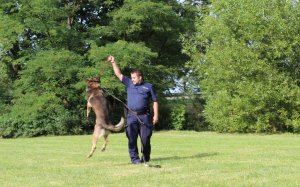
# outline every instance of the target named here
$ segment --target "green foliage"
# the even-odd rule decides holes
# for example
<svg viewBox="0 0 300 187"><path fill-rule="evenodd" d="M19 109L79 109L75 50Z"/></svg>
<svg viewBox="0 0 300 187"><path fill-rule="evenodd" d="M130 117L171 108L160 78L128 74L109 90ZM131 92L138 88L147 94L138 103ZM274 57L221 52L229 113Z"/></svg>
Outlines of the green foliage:
<svg viewBox="0 0 300 187"><path fill-rule="evenodd" d="M112 27L115 28L117 35L124 37L134 39L137 37L136 33L145 33L146 29L156 32L168 32L172 33L175 29L180 29L178 18L179 18L173 10L172 6L170 6L163 2L154 2L150 0L127 0L122 8L117 11L113 13L113 18Z"/></svg>
<svg viewBox="0 0 300 187"><path fill-rule="evenodd" d="M78 76L80 70L83 65L82 58L68 51L40 51L32 60L28 61L20 79L15 82L14 98L10 113L5 114L0 122L3 132L2 136L7 137L30 136L37 136L45 134L60 134L58 135L79 133L81 123L78 116L83 116L83 112L75 115L66 109L78 109L82 108L82 101L84 97L82 90L84 88L77 89L75 86L80 80Z"/></svg>
<svg viewBox="0 0 300 187"><path fill-rule="evenodd" d="M295 76L300 71L296 65L300 58L298 51L299 35L295 33L297 23L299 19L299 3L287 1L235 1L212 1L210 14L199 19L197 24L198 34L189 40L193 45L186 43L186 53L190 54L193 59L189 66L193 68L193 73L198 76L203 94L206 100L205 116L208 121L212 130L223 132L299 132L300 100L299 76Z"/></svg>
<svg viewBox="0 0 300 187"><path fill-rule="evenodd" d="M0 106L4 104L9 102L10 98L10 96L12 89L12 82L8 74L8 69L5 63L0 63ZM1 113L3 110L0 111L0 112Z"/></svg>
<svg viewBox="0 0 300 187"><path fill-rule="evenodd" d="M115 90L119 93L124 93L124 86L120 82L115 76L112 69L111 64L106 62L107 56L111 55L115 56L116 60L124 75L130 76L130 72L134 69L141 69L144 75L145 81L150 81L154 84L156 89L160 91L161 90L165 89L166 85L168 85L168 81L162 79L159 75L164 74L170 74L170 72L165 66L161 65L152 65L153 59L157 57L157 54L153 52L142 43L131 43L124 41L119 41L102 47L98 47L94 45L91 46L91 50L89 52L91 61L95 62L96 69L100 70L101 79L101 83L103 87Z"/></svg>
<svg viewBox="0 0 300 187"><path fill-rule="evenodd" d="M204 111L205 100L201 97L203 96L196 96L194 97L190 97L190 99L186 99L185 102L186 107L185 108L185 123L184 130L207 131L205 130L208 130L208 125L205 119L203 111Z"/></svg>
<svg viewBox="0 0 300 187"><path fill-rule="evenodd" d="M188 32L193 24L192 22L188 22L184 17L180 15L183 8L174 0L169 1L130 0L124 1L124 5L119 9L117 9L109 14L112 20L108 26L98 28L100 35L106 35L106 37L113 38L117 41L121 40L129 42L142 43L152 51L158 55L150 61L147 59L152 67L149 76L155 76L153 80L164 80L169 82L165 87L174 87L174 81L181 77L184 72L184 63L187 59L187 56L181 53L182 46L179 39L181 34ZM158 75L157 71L163 68L168 71Z"/></svg>
<svg viewBox="0 0 300 187"><path fill-rule="evenodd" d="M180 14L182 7L176 0L166 1L151 1L147 0L139 1L132 0L124 1L78 1L26 0L14 1L0 0L0 22L3 27L0 28L0 70L1 74L0 87L0 110L0 117L1 137L35 136L53 134L68 134L89 132L93 127L94 115L87 119L85 117L85 79L101 75L102 86L121 98L125 97L124 87L114 75L110 64L105 62L109 54L114 55L124 75L129 75L130 69L137 68L143 71L145 80L154 84L157 92L160 96L167 90L175 85L175 81L182 71L183 64L187 57L181 53L181 44L179 38L180 34L189 30L192 24ZM108 96L113 111L122 108L114 102ZM113 112L117 115L121 112Z"/></svg>
<svg viewBox="0 0 300 187"><path fill-rule="evenodd" d="M14 96L17 98L22 97L24 93L30 93L34 92L39 95L45 92L50 92L55 93L57 97L61 99L66 107L71 106L77 102L79 98L78 92L82 94L81 90L77 90L74 85L80 81L83 81L79 75L82 70L81 69L85 65L82 58L80 56L66 50L56 51L52 50L50 51L42 51L35 56L32 60L28 61L25 68L21 73L21 78L16 81L15 84L16 88L15 89Z"/></svg>
<svg viewBox="0 0 300 187"><path fill-rule="evenodd" d="M72 115L62 107L60 99L53 95L45 93L41 95L38 95L34 93L28 93L22 97L15 101L15 102L10 113L3 116L0 121L0 136L7 138L12 137L26 136L31 137L43 135L47 134L56 135L62 135L79 133L75 131L81 127L75 125L78 121L78 117Z"/></svg>
<svg viewBox="0 0 300 187"><path fill-rule="evenodd" d="M178 104L172 107L175 107L172 109L171 116L171 126L176 130L182 130L184 126L185 120L185 105L183 104Z"/></svg>
<svg viewBox="0 0 300 187"><path fill-rule="evenodd" d="M0 28L0 43L1 51L6 51L14 46L12 45L19 40L19 34L24 28L24 26L17 21L13 19L12 20L9 16L2 14L0 14L0 25L2 25ZM5 25L5 27L2 26ZM0 10L1 12L1 7ZM0 56L1 58L1 54Z"/></svg>
<svg viewBox="0 0 300 187"><path fill-rule="evenodd" d="M164 129L187 130L203 131L208 129L208 125L205 121L203 113L204 107L204 100L199 96L184 96L186 97L178 96L173 96L159 105L162 109L160 113L160 118L159 120L160 124L160 128Z"/></svg>

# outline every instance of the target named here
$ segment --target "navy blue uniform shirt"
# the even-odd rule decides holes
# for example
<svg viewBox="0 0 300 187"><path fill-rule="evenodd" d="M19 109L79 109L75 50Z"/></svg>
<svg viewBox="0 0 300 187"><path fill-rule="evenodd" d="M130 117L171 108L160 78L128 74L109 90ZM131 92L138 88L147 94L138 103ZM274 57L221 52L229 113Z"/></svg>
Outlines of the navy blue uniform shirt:
<svg viewBox="0 0 300 187"><path fill-rule="evenodd" d="M150 108L150 100L152 100L154 102L158 101L157 100L157 96L153 87L152 84L144 82L138 85L134 85L131 79L130 78L123 75L122 82L126 87L127 93L127 104L130 109L134 111L142 111L149 110Z"/></svg>

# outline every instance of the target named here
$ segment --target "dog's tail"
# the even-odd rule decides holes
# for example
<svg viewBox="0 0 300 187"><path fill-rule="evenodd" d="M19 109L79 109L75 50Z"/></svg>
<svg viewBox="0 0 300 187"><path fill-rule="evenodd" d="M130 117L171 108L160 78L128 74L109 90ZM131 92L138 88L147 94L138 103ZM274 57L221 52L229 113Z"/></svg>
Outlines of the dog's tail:
<svg viewBox="0 0 300 187"><path fill-rule="evenodd" d="M120 122L116 125L115 126L111 124L107 125L104 125L104 128L108 129L112 131L118 131L122 130L122 129L124 125L124 121L125 123L124 117L121 117L121 118Z"/></svg>
<svg viewBox="0 0 300 187"><path fill-rule="evenodd" d="M119 131L123 128L125 120L124 121L124 117L121 117L121 119L119 123L115 126L114 127L114 131Z"/></svg>

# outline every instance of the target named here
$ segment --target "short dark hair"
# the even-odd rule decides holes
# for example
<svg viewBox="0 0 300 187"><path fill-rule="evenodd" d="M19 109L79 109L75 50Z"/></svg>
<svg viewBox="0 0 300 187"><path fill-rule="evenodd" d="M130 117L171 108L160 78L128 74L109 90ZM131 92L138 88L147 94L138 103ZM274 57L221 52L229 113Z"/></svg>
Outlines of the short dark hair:
<svg viewBox="0 0 300 187"><path fill-rule="evenodd" d="M135 69L131 71L131 74L135 74L134 73L138 75L138 76L142 76L143 78L143 75L141 71L137 69Z"/></svg>

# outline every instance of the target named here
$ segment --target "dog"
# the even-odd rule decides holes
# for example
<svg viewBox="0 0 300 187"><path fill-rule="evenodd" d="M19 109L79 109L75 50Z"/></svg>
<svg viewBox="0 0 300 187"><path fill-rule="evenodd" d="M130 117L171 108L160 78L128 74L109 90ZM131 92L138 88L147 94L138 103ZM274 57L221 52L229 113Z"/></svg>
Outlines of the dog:
<svg viewBox="0 0 300 187"><path fill-rule="evenodd" d="M100 87L100 78L98 77L94 77L96 78L91 78L86 80L87 85L86 89L87 97L87 116L88 118L92 108L96 116L96 122L94 128L92 146L91 150L88 156L88 158L92 157L92 156L96 149L96 145L98 140L100 137L104 137L104 143L102 147L101 151L105 151L108 141L108 136L111 131L121 131L124 125L124 117L121 117L121 119L119 123L115 126L112 124L109 118L109 114L107 105L107 101L103 91Z"/></svg>

